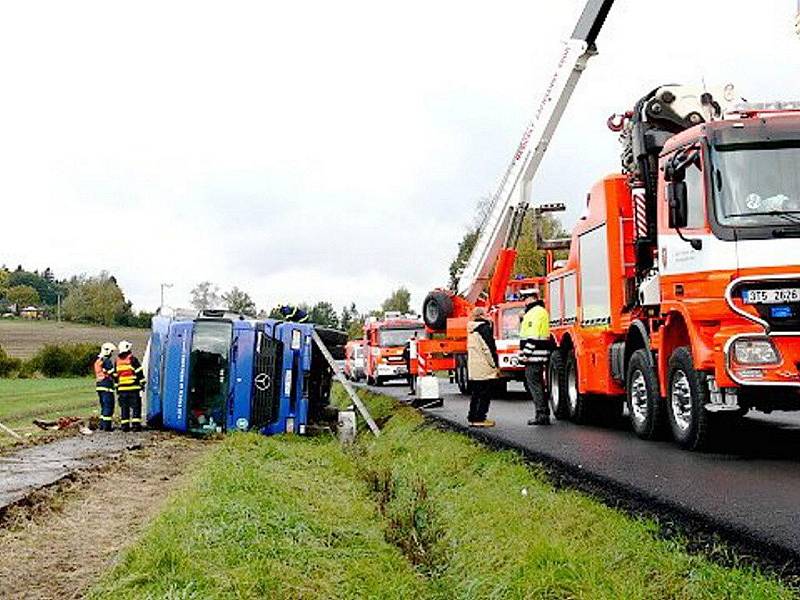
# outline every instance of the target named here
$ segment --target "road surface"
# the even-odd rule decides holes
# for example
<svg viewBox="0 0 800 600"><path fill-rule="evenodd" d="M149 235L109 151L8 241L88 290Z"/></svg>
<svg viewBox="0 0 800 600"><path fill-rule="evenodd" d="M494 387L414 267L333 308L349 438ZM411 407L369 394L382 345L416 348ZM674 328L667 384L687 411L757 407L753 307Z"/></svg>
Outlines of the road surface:
<svg viewBox="0 0 800 600"><path fill-rule="evenodd" d="M557 420L551 427L530 427L526 423L533 413L533 407L521 388L513 388L508 398L492 402L489 417L498 423L493 429L468 430L476 437L522 450L532 457L636 499L639 505L656 513L669 512L703 524L731 539L774 551L774 556L791 559L795 566L800 558L800 418L797 414L776 412L769 415L752 412L720 442L714 453L693 453L682 450L669 442L647 442L639 439L629 430L626 419L611 425L579 425ZM440 380L445 406L424 411L430 415L459 427L465 427L469 399L458 394L456 386ZM404 400L409 398L407 387L391 385L372 389Z"/></svg>

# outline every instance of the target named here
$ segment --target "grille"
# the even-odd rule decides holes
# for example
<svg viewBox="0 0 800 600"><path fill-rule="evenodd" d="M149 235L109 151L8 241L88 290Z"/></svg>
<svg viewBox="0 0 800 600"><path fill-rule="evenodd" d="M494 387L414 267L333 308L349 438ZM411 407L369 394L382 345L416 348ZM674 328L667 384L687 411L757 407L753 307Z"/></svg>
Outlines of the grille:
<svg viewBox="0 0 800 600"><path fill-rule="evenodd" d="M263 324L257 328L251 403L251 416L250 420L252 428L260 428L276 421L279 413L280 391L281 382L280 373L280 363L283 352L283 343L270 337L264 330Z"/></svg>

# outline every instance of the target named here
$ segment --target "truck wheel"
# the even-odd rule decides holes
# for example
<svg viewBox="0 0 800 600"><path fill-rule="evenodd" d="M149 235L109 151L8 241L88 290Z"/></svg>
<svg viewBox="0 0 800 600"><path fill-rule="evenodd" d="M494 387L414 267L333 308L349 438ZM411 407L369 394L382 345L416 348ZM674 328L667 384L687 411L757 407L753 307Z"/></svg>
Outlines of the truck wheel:
<svg viewBox="0 0 800 600"><path fill-rule="evenodd" d="M556 419L566 419L568 416L568 407L565 395L562 394L562 387L560 383L564 375L564 363L562 355L560 351L556 350L551 354L548 366L548 381L550 389L549 399L550 409Z"/></svg>
<svg viewBox="0 0 800 600"><path fill-rule="evenodd" d="M462 395L467 395L470 393L469 386L469 377L467 363L467 356L463 354L457 354L455 358L455 379L459 390Z"/></svg>
<svg viewBox="0 0 800 600"><path fill-rule="evenodd" d="M655 370L648 350L642 348L633 352L628 365L626 381L626 399L631 425L636 435L643 439L648 440L657 439L662 429L664 407L659 394L659 386Z"/></svg>
<svg viewBox="0 0 800 600"><path fill-rule="evenodd" d="M428 294L423 303L423 316L425 324L430 328L436 330L446 330L447 320L451 315L453 311L453 302L451 297L446 293L442 291L433 291Z"/></svg>
<svg viewBox="0 0 800 600"><path fill-rule="evenodd" d="M376 377L374 380L375 383L373 384L377 387L382 387L384 383L384 379L380 377Z"/></svg>
<svg viewBox="0 0 800 600"><path fill-rule="evenodd" d="M374 378L370 376L367 376L366 378L366 382L368 386L373 386L376 384Z"/></svg>
<svg viewBox="0 0 800 600"><path fill-rule="evenodd" d="M707 446L709 439L711 415L705 408L708 398L706 374L698 371L694 367L689 347L678 347L672 354L669 361L667 399L667 410L673 437L680 446L689 450L700 450Z"/></svg>
<svg viewBox="0 0 800 600"><path fill-rule="evenodd" d="M562 391L565 397L567 405L567 415L570 420L577 424L584 423L588 420L589 413L588 398L579 392L577 360L573 349L571 350L567 357L564 373Z"/></svg>

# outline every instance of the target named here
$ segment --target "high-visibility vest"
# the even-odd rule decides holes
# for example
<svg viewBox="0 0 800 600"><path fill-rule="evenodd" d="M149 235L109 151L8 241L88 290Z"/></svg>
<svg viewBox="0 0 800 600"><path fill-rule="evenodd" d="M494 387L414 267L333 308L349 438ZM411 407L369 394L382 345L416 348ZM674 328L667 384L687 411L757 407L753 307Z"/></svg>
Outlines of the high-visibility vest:
<svg viewBox="0 0 800 600"><path fill-rule="evenodd" d="M97 391L113 391L114 384L112 379L113 369L109 359L98 357L94 364L94 369Z"/></svg>
<svg viewBox="0 0 800 600"><path fill-rule="evenodd" d="M520 338L527 339L548 339L550 334L549 319L549 315L547 311L543 306L538 305L533 307L525 313L520 329Z"/></svg>
<svg viewBox="0 0 800 600"><path fill-rule="evenodd" d="M132 361L133 357L131 354L123 358L117 356L116 363L116 367L115 371L117 380L117 389L119 392L128 391L140 391L141 387L139 381L139 377L137 370Z"/></svg>

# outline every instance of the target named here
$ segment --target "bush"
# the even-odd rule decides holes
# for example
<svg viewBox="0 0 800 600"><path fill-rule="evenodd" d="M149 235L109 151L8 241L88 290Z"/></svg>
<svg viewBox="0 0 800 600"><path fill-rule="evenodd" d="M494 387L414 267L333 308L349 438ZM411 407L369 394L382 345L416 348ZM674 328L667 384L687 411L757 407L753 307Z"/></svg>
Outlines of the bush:
<svg viewBox="0 0 800 600"><path fill-rule="evenodd" d="M8 377L21 369L23 360L8 356L4 349L0 345L0 377Z"/></svg>
<svg viewBox="0 0 800 600"><path fill-rule="evenodd" d="M98 351L97 345L82 343L80 344L50 344L41 349L29 362L32 370L37 370L47 377L84 376L91 373L93 363Z"/></svg>

